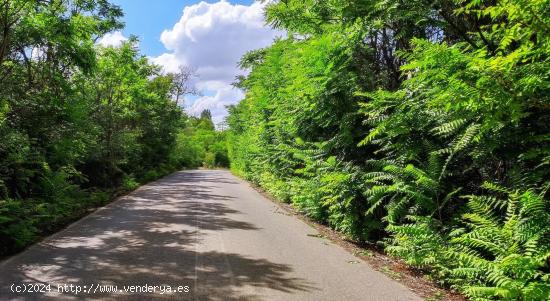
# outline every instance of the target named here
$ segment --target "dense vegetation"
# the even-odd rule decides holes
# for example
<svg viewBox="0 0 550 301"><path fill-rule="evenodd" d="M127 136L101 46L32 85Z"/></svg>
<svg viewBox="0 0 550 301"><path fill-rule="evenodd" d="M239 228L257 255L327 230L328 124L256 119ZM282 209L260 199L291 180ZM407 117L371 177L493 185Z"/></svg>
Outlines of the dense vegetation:
<svg viewBox="0 0 550 301"><path fill-rule="evenodd" d="M266 12L270 25L288 31L288 36L274 42L273 46L248 53L239 64L251 72L235 84L246 90L246 99L230 109L228 141L232 171L260 185L276 197L293 204L309 216L327 224L358 241L378 242L391 254L427 273L437 281L461 291L473 300L550 300L550 214L548 189L550 185L550 2L546 0L413 0L342 0L326 1L304 0L282 0L269 3Z"/></svg>
<svg viewBox="0 0 550 301"><path fill-rule="evenodd" d="M327 224L355 240L380 244L386 251L431 276L436 282L456 288L474 300L550 300L550 61L550 4L548 0L331 0L271 1L265 10L270 24L289 33L267 48L253 51L244 56L239 65L250 72L235 84L246 91L246 99L230 109L229 132L216 131L208 110L199 117L187 116L179 107L183 95L196 92L189 87L190 69L182 68L178 74L166 74L140 54L136 37L117 47L99 47L96 41L106 33L121 27L122 10L105 0L1 0L0 13L0 255L12 253L123 192L180 168L230 166L234 172L260 185L279 199L290 202L310 217Z"/></svg>
<svg viewBox="0 0 550 301"><path fill-rule="evenodd" d="M216 132L208 110L199 118L187 116L175 102L188 91L183 90L188 84L189 74L188 69L176 74L162 74L160 68L151 64L138 52L136 39L132 38L121 46L104 48L96 45L95 41L104 34L122 26L118 19L123 15L120 9L104 0L57 0L49 1L5 0L0 3L0 255L14 252L34 241L39 235L49 232L86 213L88 209L107 202L115 195L183 167L227 165L227 156L221 133Z"/></svg>

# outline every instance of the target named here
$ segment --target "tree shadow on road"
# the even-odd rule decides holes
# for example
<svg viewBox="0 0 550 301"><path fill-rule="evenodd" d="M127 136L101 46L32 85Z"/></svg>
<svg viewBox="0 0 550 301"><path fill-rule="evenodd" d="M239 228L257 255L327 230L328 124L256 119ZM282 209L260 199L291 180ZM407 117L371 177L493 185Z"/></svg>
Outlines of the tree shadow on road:
<svg viewBox="0 0 550 301"><path fill-rule="evenodd" d="M29 283L44 282L54 284L76 284L89 286L93 284L116 285L121 289L123 285L156 285L189 286L191 290L188 294L145 294L131 295L122 294L62 295L66 298L99 298L103 300L138 299L250 300L259 300L263 297L255 293L255 289L264 288L284 293L316 290L314 286L306 280L293 276L293 270L291 266L240 254L200 250L203 231L222 231L226 230L255 231L260 229L252 224L239 219L242 213L227 206L224 202L233 200L230 196L217 195L206 189L193 185L174 185L179 181L189 180L189 174L182 180L177 173L173 178L147 186L61 232L0 265L0 300L22 299L43 300L59 300L60 294L11 295L6 291L11 283ZM58 288L52 287L56 293Z"/></svg>
<svg viewBox="0 0 550 301"><path fill-rule="evenodd" d="M224 176L220 176L220 172L230 174L230 171L222 171L216 170L206 171L189 171L179 172L172 175L168 178L162 180L162 185L179 185L182 183L191 183L191 184L200 182L201 183L214 183L237 184L241 183L237 181Z"/></svg>

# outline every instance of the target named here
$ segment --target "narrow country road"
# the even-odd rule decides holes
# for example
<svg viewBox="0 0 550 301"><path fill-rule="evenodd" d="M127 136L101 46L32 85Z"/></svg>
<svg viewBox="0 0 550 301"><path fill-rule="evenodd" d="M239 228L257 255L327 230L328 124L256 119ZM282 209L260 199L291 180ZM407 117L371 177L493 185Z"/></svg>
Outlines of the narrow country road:
<svg viewBox="0 0 550 301"><path fill-rule="evenodd" d="M402 285L375 271L340 247L327 240L313 236L317 231L284 211L243 182L226 171L199 170L179 172L145 186L103 208L21 253L0 263L0 300L60 300L83 299L120 300L334 300L422 300ZM34 288L45 292L11 293L16 289ZM106 293L101 291L114 288L117 292ZM58 285L66 285L65 290L60 292ZM168 292L168 287L181 292ZM131 293L130 289L146 291Z"/></svg>

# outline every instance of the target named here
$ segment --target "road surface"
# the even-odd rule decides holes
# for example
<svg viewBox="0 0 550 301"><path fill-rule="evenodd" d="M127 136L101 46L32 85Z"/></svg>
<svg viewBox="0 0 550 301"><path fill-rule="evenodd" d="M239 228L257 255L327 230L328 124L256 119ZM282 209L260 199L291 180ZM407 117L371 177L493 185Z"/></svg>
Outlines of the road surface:
<svg viewBox="0 0 550 301"><path fill-rule="evenodd" d="M0 263L0 300L70 300L77 299L132 300L345 300L422 300L404 286L371 268L365 263L329 241L315 236L316 230L284 211L250 187L247 183L231 175L228 171L209 170L179 172L145 186L99 210L19 254ZM15 293L11 290L27 290L23 293Z"/></svg>

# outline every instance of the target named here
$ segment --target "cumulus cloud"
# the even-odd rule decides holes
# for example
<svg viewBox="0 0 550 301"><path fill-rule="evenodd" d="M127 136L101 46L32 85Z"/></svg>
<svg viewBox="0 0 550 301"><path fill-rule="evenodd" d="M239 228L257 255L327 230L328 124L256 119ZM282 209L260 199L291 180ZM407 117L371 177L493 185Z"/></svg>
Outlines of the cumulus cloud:
<svg viewBox="0 0 550 301"><path fill-rule="evenodd" d="M205 109L209 109L212 114L214 123L216 124L222 122L227 113L226 106L235 104L244 97L244 93L240 90L234 88L230 85L224 83L218 82L216 89L210 90L208 91L216 91L213 96L202 96L191 104L187 106L187 111L191 114L197 116Z"/></svg>
<svg viewBox="0 0 550 301"><path fill-rule="evenodd" d="M256 1L249 6L232 4L223 0L215 3L201 2L197 4L185 7L181 18L172 28L164 31L161 35L160 40L169 51L157 57L152 58L153 62L162 66L168 72L175 72L179 65L187 65L196 68L198 75L197 87L206 95L193 101L188 101L186 107L190 114L199 114L204 109L210 109L216 122L222 121L226 114L225 105L234 104L244 97L243 93L230 85L241 72L236 66L242 55L250 50L261 48L270 45L274 38L282 34L265 25L263 10L265 5Z"/></svg>
<svg viewBox="0 0 550 301"><path fill-rule="evenodd" d="M105 34L103 37L101 37L97 43L102 46L107 47L111 46L115 47L119 46L124 42L128 40L122 33L121 31L113 31L115 32Z"/></svg>

